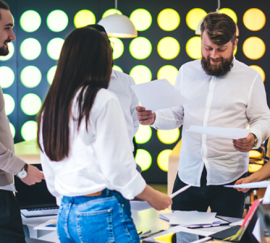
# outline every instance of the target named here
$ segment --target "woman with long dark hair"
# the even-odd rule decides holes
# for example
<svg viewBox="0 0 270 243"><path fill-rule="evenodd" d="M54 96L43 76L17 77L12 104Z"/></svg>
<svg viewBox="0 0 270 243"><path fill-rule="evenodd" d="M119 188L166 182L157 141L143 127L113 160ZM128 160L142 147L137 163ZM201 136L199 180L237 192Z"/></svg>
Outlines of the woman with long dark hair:
<svg viewBox="0 0 270 243"><path fill-rule="evenodd" d="M136 170L136 164L134 160L121 107L115 95L107 90L112 69L112 50L106 38L96 30L89 28L81 28L73 31L65 40L59 59L55 76L42 107L38 120L38 139L41 152L41 161L47 184L51 193L62 201L58 215L57 229L60 241L65 243L74 242L140 242L131 216L129 199L137 197L147 201L158 210L167 208L172 202L168 196L157 191L147 185L142 177Z"/></svg>

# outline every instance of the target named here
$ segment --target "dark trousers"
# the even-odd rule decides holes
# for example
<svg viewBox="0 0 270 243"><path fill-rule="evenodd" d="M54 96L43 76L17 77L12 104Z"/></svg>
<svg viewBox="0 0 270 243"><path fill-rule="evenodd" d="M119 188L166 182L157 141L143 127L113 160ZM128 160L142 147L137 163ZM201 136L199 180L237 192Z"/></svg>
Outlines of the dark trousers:
<svg viewBox="0 0 270 243"><path fill-rule="evenodd" d="M26 243L25 239L19 207L15 198L13 192L10 191L0 190L0 242L7 243Z"/></svg>
<svg viewBox="0 0 270 243"><path fill-rule="evenodd" d="M203 212L207 211L208 206L210 206L212 212L216 212L218 215L222 216L242 218L244 207L245 193L239 192L235 189L231 188L227 188L222 185L214 186L206 186L206 169L204 168L201 178L201 187L191 187L182 193L177 196L173 198L172 210L177 210L190 211L195 210ZM173 191L174 192L187 185L183 181L182 182L177 174L174 186ZM234 184L235 181L232 182L227 184ZM239 178L247 176L245 174Z"/></svg>

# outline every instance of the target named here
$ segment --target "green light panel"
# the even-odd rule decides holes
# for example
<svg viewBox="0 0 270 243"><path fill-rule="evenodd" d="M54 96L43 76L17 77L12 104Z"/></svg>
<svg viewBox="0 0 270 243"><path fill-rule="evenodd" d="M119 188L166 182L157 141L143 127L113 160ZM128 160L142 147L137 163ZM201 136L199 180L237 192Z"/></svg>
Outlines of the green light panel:
<svg viewBox="0 0 270 243"><path fill-rule="evenodd" d="M170 60L176 58L180 52L180 45L178 41L175 38L171 37L165 37L161 39L158 44L157 47L158 54L164 59L166 60Z"/></svg>
<svg viewBox="0 0 270 243"><path fill-rule="evenodd" d="M152 50L152 45L150 41L147 38L143 37L138 37L134 39L133 39L130 44L129 49L132 56L136 59L141 60L145 59L151 54Z"/></svg>
<svg viewBox="0 0 270 243"><path fill-rule="evenodd" d="M27 60L33 60L37 58L40 54L42 49L39 41L33 38L26 38L21 44L20 48L20 52L23 58L25 58Z"/></svg>
<svg viewBox="0 0 270 243"><path fill-rule="evenodd" d="M146 143L151 139L152 135L152 128L151 130L150 126L145 126L140 124L139 127L139 128L135 136L135 140L137 144L144 144Z"/></svg>
<svg viewBox="0 0 270 243"><path fill-rule="evenodd" d="M157 158L157 163L160 169L166 172L168 171L168 169L169 155L171 154L172 150L169 149L165 149L167 150L163 150L162 153L161 151Z"/></svg>
<svg viewBox="0 0 270 243"><path fill-rule="evenodd" d="M11 114L14 110L15 106L15 102L13 98L8 94L3 94L5 103L5 108L6 114L7 116Z"/></svg>
<svg viewBox="0 0 270 243"><path fill-rule="evenodd" d="M165 31L172 31L176 29L179 26L180 22L180 17L178 13L178 12L173 9L167 8L169 9L165 9L160 12L157 18L157 21L160 28Z"/></svg>
<svg viewBox="0 0 270 243"><path fill-rule="evenodd" d="M74 18L74 26L77 28L83 27L87 25L94 24L96 23L96 19L95 16L92 11L85 9L83 10L79 10L81 11L77 12Z"/></svg>
<svg viewBox="0 0 270 243"><path fill-rule="evenodd" d="M130 19L133 23L137 31L144 31L148 29L151 26L152 22L152 17L148 10L142 9L141 8L133 11L130 16Z"/></svg>
<svg viewBox="0 0 270 243"><path fill-rule="evenodd" d="M68 17L66 13L64 11L60 10L55 10L51 12L50 13L47 18L47 25L50 30L54 32L60 32L64 30L67 27L68 23Z"/></svg>
<svg viewBox="0 0 270 243"><path fill-rule="evenodd" d="M102 16L102 18L104 18L111 15L116 14L122 15L122 12L118 10L114 9L108 9L107 12L106 10Z"/></svg>
<svg viewBox="0 0 270 243"><path fill-rule="evenodd" d="M161 67L158 72L157 74L157 78L160 79L167 79L173 86L175 85L175 81L178 74L178 69L175 67L171 65L166 65L162 67Z"/></svg>
<svg viewBox="0 0 270 243"><path fill-rule="evenodd" d="M47 46L47 53L50 58L54 60L58 60L60 55L61 50L64 42L64 39L58 37L56 38L52 38L54 39L50 40Z"/></svg>
<svg viewBox="0 0 270 243"><path fill-rule="evenodd" d="M22 110L25 114L30 116L35 115L38 113L42 105L42 102L40 98L35 94L31 93L24 95L21 101L21 108Z"/></svg>
<svg viewBox="0 0 270 243"><path fill-rule="evenodd" d="M9 123L10 129L13 139L14 139L15 135L16 135L16 131L14 125L11 123Z"/></svg>
<svg viewBox="0 0 270 243"><path fill-rule="evenodd" d="M42 75L40 71L37 67L33 66L26 66L22 71L20 77L22 84L28 88L33 88L37 86L41 81L42 77Z"/></svg>
<svg viewBox="0 0 270 243"><path fill-rule="evenodd" d="M41 23L41 18L38 12L37 12L33 10L29 10L25 12L21 15L20 22L20 24L22 29L27 32L33 32L35 31L40 27Z"/></svg>
<svg viewBox="0 0 270 243"><path fill-rule="evenodd" d="M8 88L13 84L15 77L14 73L12 69L6 66L2 66L1 68L0 66L0 84L1 88Z"/></svg>
<svg viewBox="0 0 270 243"><path fill-rule="evenodd" d="M150 168L150 167L152 163L152 158L149 152L143 149L138 149L136 155L135 159L137 164L141 167L142 171L145 171Z"/></svg>
<svg viewBox="0 0 270 243"><path fill-rule="evenodd" d="M14 44L11 42L8 43L9 54L6 56L0 56L0 60L3 61L9 60L13 55L14 53Z"/></svg>
<svg viewBox="0 0 270 243"><path fill-rule="evenodd" d="M149 68L143 65L138 65L134 67L131 70L129 75L133 78L136 84L139 84L149 82L152 80L152 74Z"/></svg>
<svg viewBox="0 0 270 243"><path fill-rule="evenodd" d="M114 60L120 58L124 51L124 45L122 41L119 38L111 37L109 39L111 43L113 50L113 58Z"/></svg>
<svg viewBox="0 0 270 243"><path fill-rule="evenodd" d="M47 75L47 80L50 85L52 84L55 74L57 66L58 65L56 65L52 67L48 70Z"/></svg>
<svg viewBox="0 0 270 243"><path fill-rule="evenodd" d="M123 73L123 72L122 68L118 67L120 66L114 65L113 68L115 70Z"/></svg>
<svg viewBox="0 0 270 243"><path fill-rule="evenodd" d="M22 127L21 130L21 134L22 138L26 141L34 139L37 137L37 122L31 120L26 122L25 122Z"/></svg>

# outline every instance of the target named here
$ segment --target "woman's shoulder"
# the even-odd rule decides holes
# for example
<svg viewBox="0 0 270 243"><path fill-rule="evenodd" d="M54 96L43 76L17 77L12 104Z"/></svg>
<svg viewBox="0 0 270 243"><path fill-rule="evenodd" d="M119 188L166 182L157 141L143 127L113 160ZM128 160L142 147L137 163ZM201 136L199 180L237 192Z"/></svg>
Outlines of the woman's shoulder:
<svg viewBox="0 0 270 243"><path fill-rule="evenodd" d="M98 105L102 105L102 104L104 105L109 102L115 100L119 101L118 100L117 96L112 92L107 89L102 88L102 89L99 90L96 96L95 103Z"/></svg>

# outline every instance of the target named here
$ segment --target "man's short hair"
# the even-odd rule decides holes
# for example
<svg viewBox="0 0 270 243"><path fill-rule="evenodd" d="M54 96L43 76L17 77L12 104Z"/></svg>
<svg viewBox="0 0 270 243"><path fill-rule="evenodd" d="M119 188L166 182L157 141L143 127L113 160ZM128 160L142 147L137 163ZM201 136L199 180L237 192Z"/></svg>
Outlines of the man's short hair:
<svg viewBox="0 0 270 243"><path fill-rule="evenodd" d="M213 44L219 45L223 45L227 43L231 40L233 42L235 41L236 37L236 25L232 18L225 14L216 12L210 12L203 20L203 21L200 28L201 30L201 36L205 30L207 34Z"/></svg>
<svg viewBox="0 0 270 243"><path fill-rule="evenodd" d="M0 9L10 10L10 9L8 4L2 0L0 0ZM0 12L0 21L1 19L1 10Z"/></svg>
<svg viewBox="0 0 270 243"><path fill-rule="evenodd" d="M102 26L98 24L90 24L92 25L88 25L85 27L90 27L95 29L99 31L100 32L105 32L103 33L107 34L105 28Z"/></svg>

